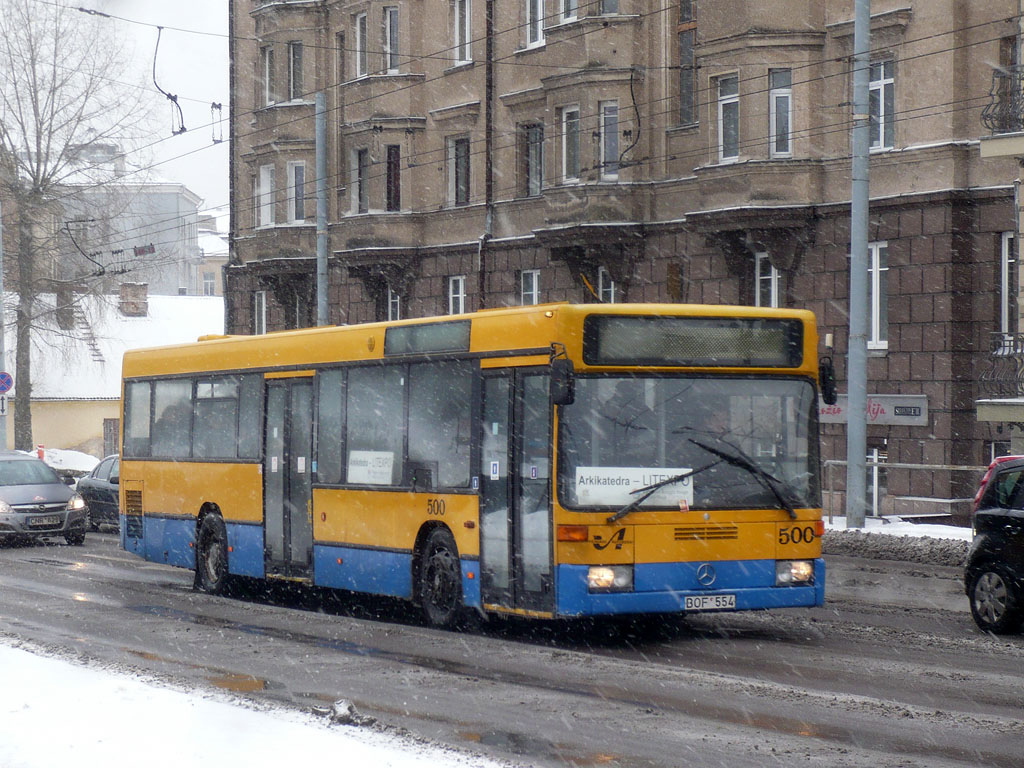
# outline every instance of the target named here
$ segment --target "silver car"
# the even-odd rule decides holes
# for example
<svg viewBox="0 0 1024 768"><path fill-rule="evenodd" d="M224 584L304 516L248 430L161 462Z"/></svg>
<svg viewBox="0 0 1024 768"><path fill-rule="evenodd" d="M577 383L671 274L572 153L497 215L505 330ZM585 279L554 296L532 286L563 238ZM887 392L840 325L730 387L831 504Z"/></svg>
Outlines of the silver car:
<svg viewBox="0 0 1024 768"><path fill-rule="evenodd" d="M14 538L63 536L69 544L78 545L84 543L87 524L87 509L82 497L70 488L53 469L38 459L25 454L0 451L0 541Z"/></svg>

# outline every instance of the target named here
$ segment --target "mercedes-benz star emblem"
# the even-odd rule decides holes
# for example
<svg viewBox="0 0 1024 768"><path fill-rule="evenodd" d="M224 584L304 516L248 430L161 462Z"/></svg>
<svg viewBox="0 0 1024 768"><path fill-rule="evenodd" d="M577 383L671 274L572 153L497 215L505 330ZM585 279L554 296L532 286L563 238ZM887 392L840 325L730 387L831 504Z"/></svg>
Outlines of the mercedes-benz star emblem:
<svg viewBox="0 0 1024 768"><path fill-rule="evenodd" d="M698 567L696 575L698 581L701 585L706 587L710 586L715 582L716 574L714 567L708 563L703 563Z"/></svg>

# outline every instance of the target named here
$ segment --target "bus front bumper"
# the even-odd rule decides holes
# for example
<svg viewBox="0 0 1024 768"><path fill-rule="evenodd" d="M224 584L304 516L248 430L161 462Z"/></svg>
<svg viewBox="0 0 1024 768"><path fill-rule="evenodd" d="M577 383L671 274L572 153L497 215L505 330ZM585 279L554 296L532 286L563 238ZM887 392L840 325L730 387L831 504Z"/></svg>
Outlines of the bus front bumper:
<svg viewBox="0 0 1024 768"><path fill-rule="evenodd" d="M775 560L719 561L708 563L654 563L633 565L633 588L629 591L595 592L588 589L588 572L590 567L586 565L560 565L557 569L556 613L560 616L579 616L609 614L675 613L756 610L786 607L808 607L824 605L825 569L824 559L815 559L813 583L794 586L775 586ZM708 569L710 565L714 578L708 586L702 586L701 581L708 581Z"/></svg>

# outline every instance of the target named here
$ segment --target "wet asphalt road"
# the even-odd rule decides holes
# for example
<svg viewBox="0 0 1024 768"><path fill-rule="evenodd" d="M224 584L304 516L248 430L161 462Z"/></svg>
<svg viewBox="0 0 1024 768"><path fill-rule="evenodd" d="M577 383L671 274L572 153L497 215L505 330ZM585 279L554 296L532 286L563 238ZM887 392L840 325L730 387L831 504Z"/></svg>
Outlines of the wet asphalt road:
<svg viewBox="0 0 1024 768"><path fill-rule="evenodd" d="M0 634L32 642L53 652L140 671L184 686L198 686L309 709L345 698L384 728L399 729L521 765L538 766L921 766L1021 766L1024 758L1024 637L994 638L977 632L967 611L958 569L830 556L827 605L821 609L691 616L685 620L544 624L496 621L462 632L433 631L400 602L384 604L309 592L213 597L193 592L191 572L147 563L118 550L114 534L91 534L85 545L0 546Z"/></svg>

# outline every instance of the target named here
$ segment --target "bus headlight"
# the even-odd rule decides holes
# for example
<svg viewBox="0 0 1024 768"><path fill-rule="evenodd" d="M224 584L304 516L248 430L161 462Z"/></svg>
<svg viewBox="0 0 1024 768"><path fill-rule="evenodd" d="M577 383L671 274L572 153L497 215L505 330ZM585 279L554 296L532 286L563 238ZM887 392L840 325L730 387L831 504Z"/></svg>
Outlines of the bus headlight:
<svg viewBox="0 0 1024 768"><path fill-rule="evenodd" d="M775 586L786 586L813 583L814 571L814 565L812 561L806 560L794 560L792 561L777 561Z"/></svg>
<svg viewBox="0 0 1024 768"><path fill-rule="evenodd" d="M589 592L620 592L631 591L633 587L633 567L628 565L621 565L617 566L591 566L588 571L587 581Z"/></svg>

